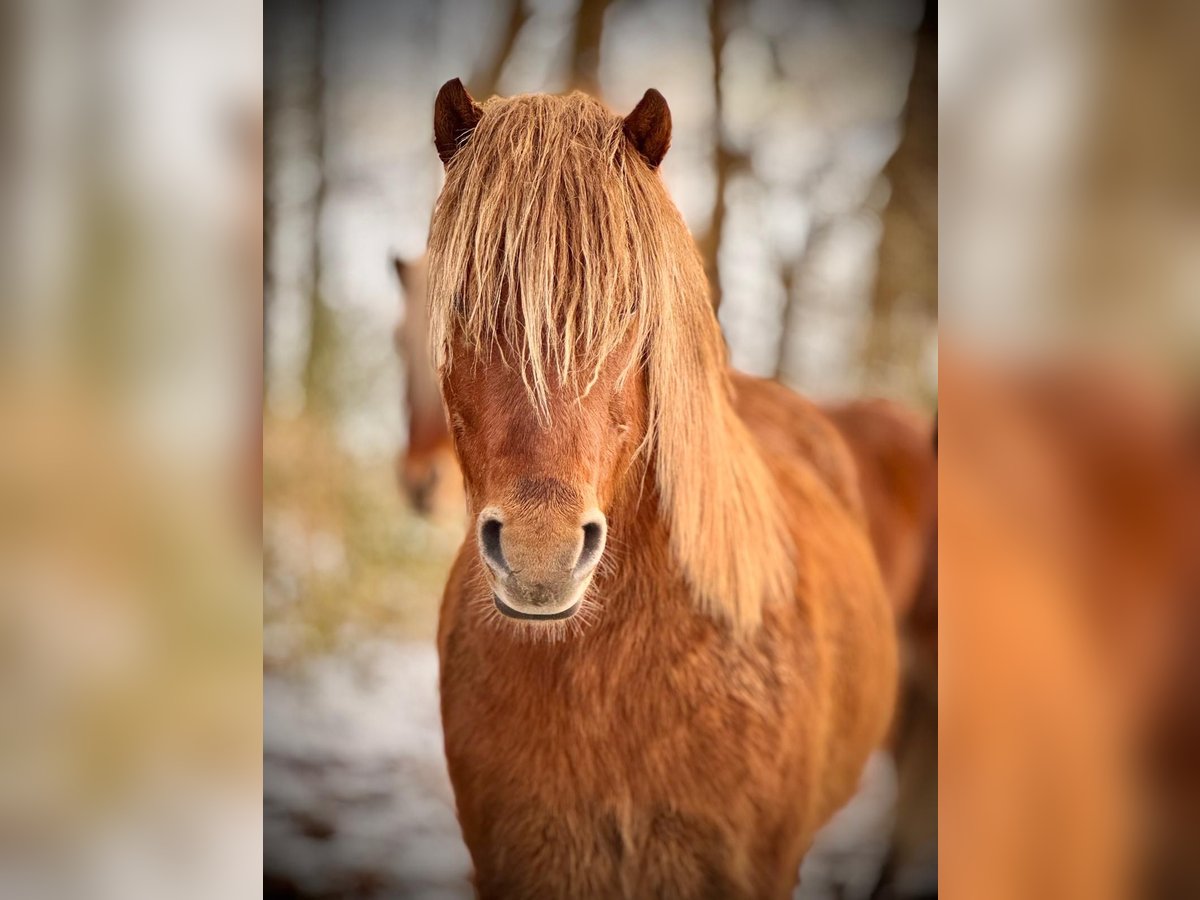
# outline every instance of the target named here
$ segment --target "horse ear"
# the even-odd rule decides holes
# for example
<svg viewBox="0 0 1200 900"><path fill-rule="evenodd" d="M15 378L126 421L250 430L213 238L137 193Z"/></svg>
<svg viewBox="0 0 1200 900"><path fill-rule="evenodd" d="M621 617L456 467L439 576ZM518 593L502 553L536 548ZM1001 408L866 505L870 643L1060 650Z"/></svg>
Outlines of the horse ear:
<svg viewBox="0 0 1200 900"><path fill-rule="evenodd" d="M484 111L472 98L458 78L454 78L443 85L436 96L434 111L434 134L435 144L443 164L448 165L482 117Z"/></svg>
<svg viewBox="0 0 1200 900"><path fill-rule="evenodd" d="M631 113L624 119L623 128L626 136L641 155L653 169L658 167L669 148L671 136L671 114L665 99L660 92L652 88L645 92L644 96Z"/></svg>

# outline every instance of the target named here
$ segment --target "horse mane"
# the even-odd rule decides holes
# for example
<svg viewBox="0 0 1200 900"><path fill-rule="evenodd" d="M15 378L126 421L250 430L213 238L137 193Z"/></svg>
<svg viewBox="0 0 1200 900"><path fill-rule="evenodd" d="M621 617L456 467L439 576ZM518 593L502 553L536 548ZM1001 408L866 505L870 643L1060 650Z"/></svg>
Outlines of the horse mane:
<svg viewBox="0 0 1200 900"><path fill-rule="evenodd" d="M755 441L734 410L723 339L711 307L708 285L696 247L661 180L624 137L621 119L583 93L564 96L532 95L486 100L480 121L451 160L431 224L429 263L431 342L438 369L451 365L454 339L486 354L499 350L506 364L519 366L531 402L545 425L549 423L551 386L589 390L603 365L615 353L630 353L622 378L644 367L649 404L646 442L672 552L703 610L743 631L758 623L763 603L794 596L793 550L777 484Z"/></svg>

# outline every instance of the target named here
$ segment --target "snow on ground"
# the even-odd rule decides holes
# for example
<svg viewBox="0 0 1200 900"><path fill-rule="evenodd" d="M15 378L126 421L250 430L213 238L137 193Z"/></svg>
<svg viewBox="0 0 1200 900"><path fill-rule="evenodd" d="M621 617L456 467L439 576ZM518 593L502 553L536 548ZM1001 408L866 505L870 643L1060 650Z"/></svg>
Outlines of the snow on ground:
<svg viewBox="0 0 1200 900"><path fill-rule="evenodd" d="M376 644L360 647L353 656L327 656L311 661L297 674L267 674L264 686L264 824L268 883L279 895L447 898L470 898L469 858L460 837L444 760L437 697L436 649L426 643Z"/></svg>
<svg viewBox="0 0 1200 900"><path fill-rule="evenodd" d="M444 761L438 704L436 651L429 643L361 642L354 651L314 658L295 671L266 673L264 687L264 863L267 897L470 898L469 859L460 837ZM866 898L882 864L896 781L889 760L880 754L869 764L861 793L821 832L802 870L804 886L796 891L797 900Z"/></svg>

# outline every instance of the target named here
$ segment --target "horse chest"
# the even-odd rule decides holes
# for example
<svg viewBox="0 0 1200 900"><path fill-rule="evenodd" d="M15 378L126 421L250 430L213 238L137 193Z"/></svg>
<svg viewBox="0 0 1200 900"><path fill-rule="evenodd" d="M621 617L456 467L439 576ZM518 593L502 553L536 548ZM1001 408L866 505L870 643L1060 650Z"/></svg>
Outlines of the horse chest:
<svg viewBox="0 0 1200 900"><path fill-rule="evenodd" d="M472 850L482 897L634 898L648 896L688 898L735 898L761 895L755 885L760 860L753 859L738 836L727 831L723 824L700 812L654 807L632 810L626 805L599 804L587 809L560 801L549 805L538 803L514 806Z"/></svg>
<svg viewBox="0 0 1200 900"><path fill-rule="evenodd" d="M559 665L496 666L471 679L445 678L442 685L449 753L461 752L465 763L502 777L519 777L519 771L536 772L557 791L606 795L619 790L673 804L678 798L728 790L741 793L761 775L774 772L774 764L763 765L746 754L760 747L770 757L778 756L784 723L783 706L798 704L779 673L761 667L749 670L713 665L701 655L658 652L630 659L616 654L595 653L604 663L596 666L590 659Z"/></svg>
<svg viewBox="0 0 1200 900"><path fill-rule="evenodd" d="M778 686L762 673L704 674L694 670L696 659L660 652L642 660L610 655L611 667L517 667L460 683L451 677L443 682L447 735L446 746L466 837L481 878L497 878L495 896L523 896L517 886L526 871L538 873L529 886L551 891L549 896L644 896L648 886L659 886L652 894L687 897L759 895L748 887L779 846L788 814L772 815L769 808L795 789L779 761ZM565 879L556 887L546 879Z"/></svg>

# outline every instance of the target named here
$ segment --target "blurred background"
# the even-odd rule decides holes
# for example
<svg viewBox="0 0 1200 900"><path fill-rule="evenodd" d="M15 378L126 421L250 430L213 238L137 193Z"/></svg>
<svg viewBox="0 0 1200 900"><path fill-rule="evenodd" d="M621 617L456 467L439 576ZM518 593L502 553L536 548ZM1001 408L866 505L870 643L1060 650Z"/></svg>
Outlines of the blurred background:
<svg viewBox="0 0 1200 900"><path fill-rule="evenodd" d="M432 639L445 572L464 532L461 496L435 503L413 456L441 425L440 399L427 374L420 261L443 170L432 144L432 105L439 86L460 76L474 97L583 89L626 114L650 86L662 91L672 109L673 137L662 175L703 253L734 366L829 400L878 393L931 412L936 391L937 241L936 10L920 0L712 0L462 0L414 2L296 0L267 4L265 195L266 392L264 473L265 853L268 892L280 896L467 896L468 861L459 839L442 759ZM867 896L884 866L896 780L890 760L879 757L861 804L827 836L801 897Z"/></svg>
<svg viewBox="0 0 1200 900"><path fill-rule="evenodd" d="M1200 897L1200 570L1200 190L1200 149L1193 86L1200 83L1200 11L1193 2L1062 3L943 3L939 57L940 312L938 630L940 888L952 897Z"/></svg>
<svg viewBox="0 0 1200 900"><path fill-rule="evenodd" d="M18 0L0 5L0 449L0 890L4 897L258 897L260 855L260 508L262 13L239 2Z"/></svg>
<svg viewBox="0 0 1200 900"><path fill-rule="evenodd" d="M1197 385L1200 356L1200 136L1195 111L1200 22L1194 2L1143 0L942 3L936 17L919 4L787 2L551 4L274 3L262 15L234 0L15 0L0 8L0 572L0 895L28 897L463 896L466 870L442 767L431 638L444 569L462 526L416 515L393 460L410 452L412 345L392 332L418 304L419 268L406 267L407 294L390 257L417 262L440 175L428 132L433 95L443 80L460 75L477 95L586 86L623 112L651 85L665 92L677 124L663 174L709 262L734 363L829 400L884 394L925 415L939 407L940 506L905 633L909 668L896 745L869 768L862 799L821 838L803 882L816 896L929 896L931 839L940 889L973 899L1200 896L1200 550Z"/></svg>

